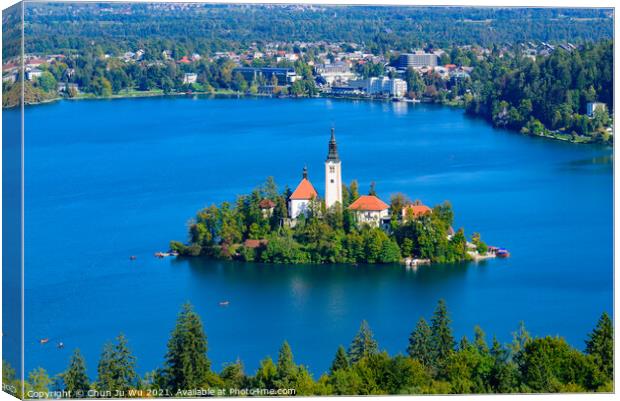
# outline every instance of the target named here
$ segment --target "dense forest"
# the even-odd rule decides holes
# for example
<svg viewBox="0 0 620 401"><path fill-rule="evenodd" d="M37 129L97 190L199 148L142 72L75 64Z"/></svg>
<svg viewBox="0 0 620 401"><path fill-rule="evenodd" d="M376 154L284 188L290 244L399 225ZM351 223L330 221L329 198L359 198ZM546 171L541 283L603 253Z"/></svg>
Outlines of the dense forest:
<svg viewBox="0 0 620 401"><path fill-rule="evenodd" d="M156 54L166 49L178 49L180 53L211 54L216 51L232 51L246 48L253 42L350 42L360 44L376 54L381 54L388 50L410 50L432 44L438 47L475 44L487 47L500 44L536 40L551 42L583 42L611 38L613 34L612 9L525 8L395 7L360 6L352 7L327 6L275 5L139 4L28 3L26 9L26 53L72 52L84 52L87 48L98 47L104 52L118 55L130 49L149 48Z"/></svg>
<svg viewBox="0 0 620 401"><path fill-rule="evenodd" d="M570 52L560 50L554 52L548 57L534 61L529 58L518 55L511 57L494 57L474 62L475 67L471 76L471 82L465 85L465 101L468 112L483 116L498 126L521 130L525 133L540 134L546 129L565 134L591 137L595 140L610 141L604 129L610 125L609 110L613 110L613 41L605 41L595 44L589 44L578 50ZM608 110L597 111L592 119L588 117L586 107L589 102L604 102Z"/></svg>
<svg viewBox="0 0 620 401"><path fill-rule="evenodd" d="M449 203L438 205L429 213L402 221L401 217L403 208L413 202L404 195L398 193L392 197L390 206L391 226L389 230L357 223L353 213L347 207L359 197L358 183L354 180L349 187L343 184L343 205L325 209L324 203L317 199L311 202L307 215L301 214L293 228L282 223L288 218L287 203L292 191L287 188L280 194L271 176L262 187L257 188L249 195L239 196L234 205L226 202L219 206L213 205L198 212L189 229L190 243L186 245L177 241L171 241L171 249L187 256L203 255L220 258L288 264L313 263L396 263L407 257L426 259L439 263L453 263L469 260L466 237L462 228L452 235L453 212ZM481 254L486 253L487 247L477 233L471 239ZM270 215L260 208L261 201L269 200L275 205ZM244 245L246 240L260 240L260 246L249 247ZM368 194L376 195L374 185Z"/></svg>
<svg viewBox="0 0 620 401"><path fill-rule="evenodd" d="M572 347L561 337L531 337L522 322L509 344L502 344L494 337L489 345L482 329L476 325L472 339L465 336L457 342L452 330L450 317L445 302L440 300L429 322L421 317L408 340L404 339L402 352L394 356L382 351L367 322L363 322L347 349L340 345L329 370L315 379L306 366L296 363L290 345L284 340L275 362L270 356L263 359L254 375L247 375L241 360L226 364L216 373L207 355L208 343L200 317L189 304L184 305L169 339L163 366L141 377L136 371L136 358L131 351L128 339L122 335L104 346L97 367L97 379L92 381L87 373L86 362L79 349L75 350L65 371L51 378L44 369L38 368L30 372L24 385L25 394L30 398L108 398L225 395L338 395L522 393L575 392L613 392L613 326L609 316L604 312L588 337L583 352ZM3 362L3 386L15 388L19 397L22 386L9 365Z"/></svg>

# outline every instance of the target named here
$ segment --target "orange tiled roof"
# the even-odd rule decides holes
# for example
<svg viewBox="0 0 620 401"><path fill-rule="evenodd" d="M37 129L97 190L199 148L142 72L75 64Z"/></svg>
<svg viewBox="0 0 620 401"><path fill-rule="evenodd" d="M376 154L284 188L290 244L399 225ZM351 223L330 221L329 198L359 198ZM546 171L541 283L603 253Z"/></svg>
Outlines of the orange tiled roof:
<svg viewBox="0 0 620 401"><path fill-rule="evenodd" d="M368 211L380 211L388 209L389 207L386 203L379 199L378 197L370 195L362 195L347 208L351 210Z"/></svg>
<svg viewBox="0 0 620 401"><path fill-rule="evenodd" d="M318 193L310 182L307 178L303 178L295 190L290 197L290 199L295 200L309 200L317 197Z"/></svg>
<svg viewBox="0 0 620 401"><path fill-rule="evenodd" d="M268 241L265 239L258 240L254 239L246 239L243 244L244 247L249 248L256 249L254 248L259 248L260 246L267 245Z"/></svg>
<svg viewBox="0 0 620 401"><path fill-rule="evenodd" d="M259 202L259 207L262 209L268 209L272 208L276 206L275 202L274 202L269 199L264 199Z"/></svg>
<svg viewBox="0 0 620 401"><path fill-rule="evenodd" d="M431 213L432 211L428 206L422 205L409 205L407 206L406 206L402 209L402 213L403 217L407 217L410 209L412 211L411 212L414 218L415 218L428 213Z"/></svg>

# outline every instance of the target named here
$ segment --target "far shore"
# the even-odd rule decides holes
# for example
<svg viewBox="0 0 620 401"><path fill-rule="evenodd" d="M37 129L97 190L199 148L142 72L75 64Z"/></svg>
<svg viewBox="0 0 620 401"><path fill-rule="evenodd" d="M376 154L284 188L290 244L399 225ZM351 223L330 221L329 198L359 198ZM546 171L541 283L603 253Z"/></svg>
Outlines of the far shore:
<svg viewBox="0 0 620 401"><path fill-rule="evenodd" d="M230 96L252 98L310 98L306 96L301 97L288 95L283 96L271 94L252 94L234 91L227 89L221 89L210 91L174 92L166 93L160 89L155 90L143 91L134 90L126 91L108 96L99 96L92 94L81 94L75 97L70 97L60 96L36 102L25 103L25 106L33 106L57 102L63 100L75 101L80 100L103 100L156 97L174 97L200 95L201 96ZM568 134L556 133L545 128L545 131L539 135L533 134L525 134L528 136L537 137L578 144L591 144L592 142L579 137L575 138ZM314 97L320 97L333 99L375 101L390 102L391 98L383 98L359 96L337 96L321 94ZM433 104L455 108L463 108L463 103L456 101L445 103L440 103L422 100L422 103ZM10 109L15 108L18 106L4 107L3 105L3 109ZM514 130L509 130L513 132L519 132Z"/></svg>

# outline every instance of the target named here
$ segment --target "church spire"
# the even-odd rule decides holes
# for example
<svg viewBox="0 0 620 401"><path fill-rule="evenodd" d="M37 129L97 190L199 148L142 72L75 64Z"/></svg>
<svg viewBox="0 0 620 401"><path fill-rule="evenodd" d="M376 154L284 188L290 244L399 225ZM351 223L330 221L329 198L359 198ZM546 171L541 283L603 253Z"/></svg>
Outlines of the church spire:
<svg viewBox="0 0 620 401"><path fill-rule="evenodd" d="M338 162L339 158L337 149L337 145L335 137L335 132L334 128L331 128L331 138L329 142L327 160L330 161Z"/></svg>

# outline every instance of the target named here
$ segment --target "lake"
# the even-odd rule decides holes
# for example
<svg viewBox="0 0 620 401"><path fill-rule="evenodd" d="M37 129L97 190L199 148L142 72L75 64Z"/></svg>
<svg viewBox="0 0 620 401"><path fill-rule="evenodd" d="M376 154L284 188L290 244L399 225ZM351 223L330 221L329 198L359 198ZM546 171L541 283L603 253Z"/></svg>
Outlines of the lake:
<svg viewBox="0 0 620 401"><path fill-rule="evenodd" d="M522 320L533 335L562 335L579 350L602 312L613 312L613 203L612 148L564 143L495 129L486 122L466 116L462 110L433 105L320 99L256 99L182 97L85 101L66 101L26 108L25 201L26 372L41 366L54 375L65 369L73 348L81 349L93 380L103 344L124 332L142 373L162 366L168 338L182 304L189 300L202 318L208 338L209 356L216 370L240 357L251 375L265 356L276 358L281 342L289 340L297 362L307 365L316 378L327 370L339 344L348 345L363 319L367 319L381 347L391 353L405 352L409 334L421 316L429 319L439 298L446 299L457 339L465 335L472 337L475 324L507 343ZM310 179L322 195L324 184L323 168L331 126L335 127L345 183L357 178L363 194L374 180L380 197L386 201L398 191L432 206L449 199L455 211L455 228L464 227L468 236L477 231L487 243L508 248L513 257L484 263L425 267L413 272L398 265L374 266L278 266L205 260L155 259L152 253L167 249L169 240L186 240L187 223L199 208L247 193L272 174L280 186L296 187L307 164ZM59 340L66 345L62 351L54 347ZM219 307L221 300L230 300L229 307ZM50 338L49 344L39 345L40 338Z"/></svg>

